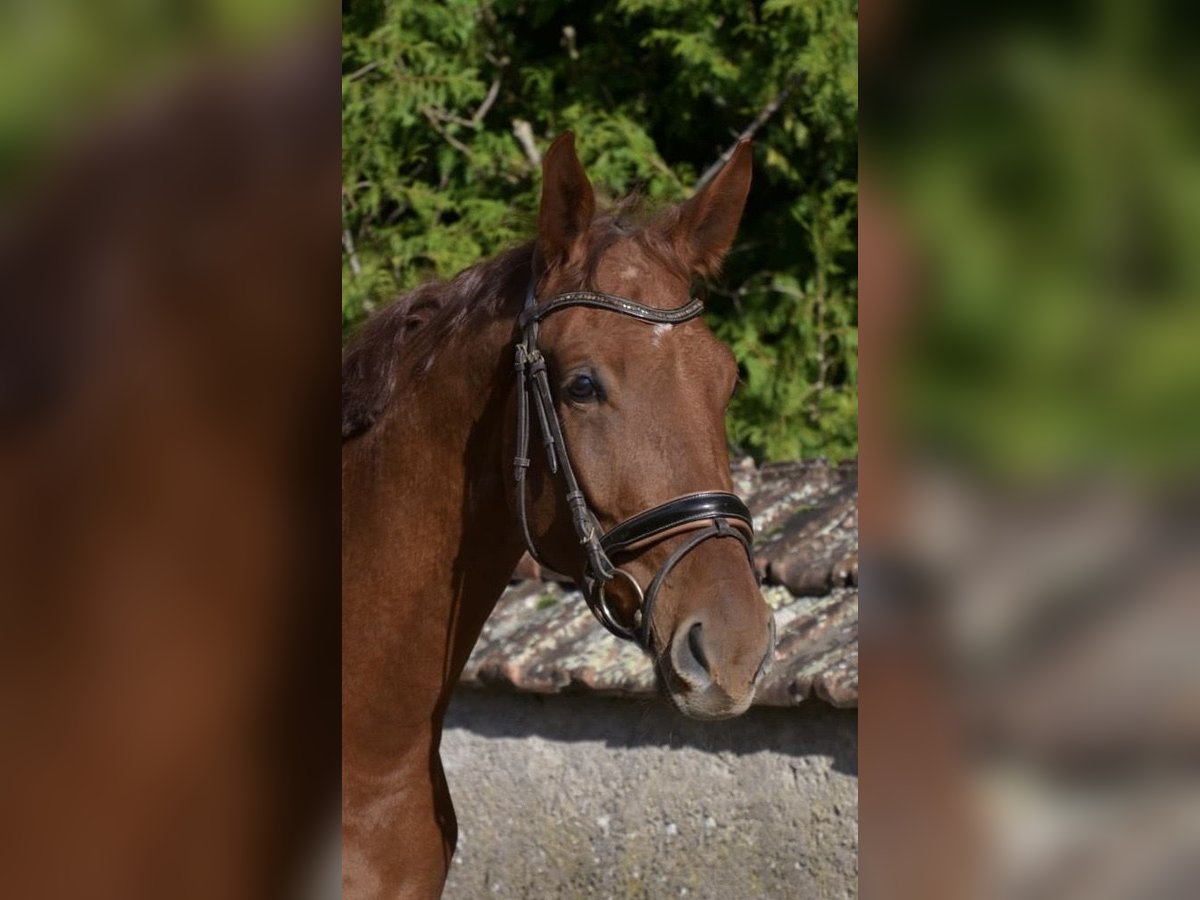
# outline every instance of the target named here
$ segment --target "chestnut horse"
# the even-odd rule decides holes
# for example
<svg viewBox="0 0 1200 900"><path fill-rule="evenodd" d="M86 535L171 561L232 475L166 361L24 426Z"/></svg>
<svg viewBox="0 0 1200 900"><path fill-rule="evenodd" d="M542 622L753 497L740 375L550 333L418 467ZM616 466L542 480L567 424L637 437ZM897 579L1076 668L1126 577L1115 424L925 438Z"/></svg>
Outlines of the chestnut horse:
<svg viewBox="0 0 1200 900"><path fill-rule="evenodd" d="M692 278L713 274L734 238L751 180L751 151L743 141L722 170L692 199L644 223L596 213L593 191L567 132L546 151L537 238L440 284L426 285L373 316L350 344L343 358L343 885L346 896L429 897L439 895L456 842L456 821L438 753L443 716L467 656L523 552L523 531L540 558L587 585L593 609L619 635L641 640L654 659L663 690L683 714L719 719L746 711L773 651L774 623L748 560L748 512L732 493L723 417L738 374L732 354L708 330L688 296ZM550 452L526 450L531 419L540 426Z"/></svg>

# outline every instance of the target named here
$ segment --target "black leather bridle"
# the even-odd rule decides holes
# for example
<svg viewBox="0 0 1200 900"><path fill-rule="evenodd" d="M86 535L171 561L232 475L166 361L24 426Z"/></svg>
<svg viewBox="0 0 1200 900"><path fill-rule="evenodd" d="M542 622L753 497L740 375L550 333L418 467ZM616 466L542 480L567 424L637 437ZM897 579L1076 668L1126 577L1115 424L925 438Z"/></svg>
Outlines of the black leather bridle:
<svg viewBox="0 0 1200 900"><path fill-rule="evenodd" d="M517 515L525 545L533 559L550 568L536 550L526 514L526 474L531 461L528 454L530 397L537 412L551 474L562 472L574 528L586 553L583 592L592 613L613 634L651 649L651 624L654 602L668 575L685 555L709 538L734 538L741 543L753 567L751 548L753 529L751 512L736 495L723 491L704 491L677 497L622 521L607 532L600 533L598 520L588 505L570 461L549 384L545 359L537 345L539 321L558 311L575 307L586 307L615 312L652 324L678 324L699 316L704 306L697 298L676 309L655 309L616 295L590 291L577 291L561 294L539 304L532 278L518 322L521 330L515 349L517 381L517 425L514 467ZM663 563L645 591L632 575L612 563L612 554L635 551L675 535L692 532ZM640 601L632 628L621 624L611 611L604 591L608 583L618 578L626 582Z"/></svg>

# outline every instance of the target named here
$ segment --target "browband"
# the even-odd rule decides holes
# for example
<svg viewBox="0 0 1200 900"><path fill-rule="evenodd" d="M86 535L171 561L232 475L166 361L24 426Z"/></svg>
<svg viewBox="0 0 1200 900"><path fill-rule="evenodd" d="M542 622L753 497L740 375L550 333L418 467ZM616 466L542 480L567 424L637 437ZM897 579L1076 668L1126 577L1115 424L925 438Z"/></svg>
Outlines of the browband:
<svg viewBox="0 0 1200 900"><path fill-rule="evenodd" d="M703 302L694 298L683 306L665 310L644 305L620 296L587 291L576 291L559 295L549 301L524 309L518 320L521 328L540 321L552 313L567 307L588 307L619 312L646 322L672 324L690 320L703 312Z"/></svg>

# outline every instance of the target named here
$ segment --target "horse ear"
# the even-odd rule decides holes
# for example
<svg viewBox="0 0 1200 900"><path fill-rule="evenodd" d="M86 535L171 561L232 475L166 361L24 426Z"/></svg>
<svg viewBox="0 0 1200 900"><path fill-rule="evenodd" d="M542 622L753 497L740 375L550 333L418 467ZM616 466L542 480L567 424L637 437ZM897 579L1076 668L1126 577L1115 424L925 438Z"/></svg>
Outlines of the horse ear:
<svg viewBox="0 0 1200 900"><path fill-rule="evenodd" d="M681 257L692 271L705 276L714 274L733 242L744 208L751 183L752 157L750 141L744 138L737 145L731 157L718 173L694 196L679 208L674 230L675 243Z"/></svg>
<svg viewBox="0 0 1200 900"><path fill-rule="evenodd" d="M558 137L546 152L543 161L543 184L539 218L539 244L543 259L547 265L556 265L569 259L581 238L585 235L591 223L595 209L594 191L575 152L573 132L567 131Z"/></svg>

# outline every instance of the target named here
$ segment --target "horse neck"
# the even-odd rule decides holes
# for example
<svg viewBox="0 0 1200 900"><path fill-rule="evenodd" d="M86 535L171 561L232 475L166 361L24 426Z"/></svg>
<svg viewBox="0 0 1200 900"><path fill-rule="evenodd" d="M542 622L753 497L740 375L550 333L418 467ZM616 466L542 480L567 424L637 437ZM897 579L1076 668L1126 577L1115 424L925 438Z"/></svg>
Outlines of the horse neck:
<svg viewBox="0 0 1200 900"><path fill-rule="evenodd" d="M383 673L391 684L404 684L404 697L396 700L407 707L409 717L439 716L485 621L520 558L521 546L509 508L503 453L508 425L506 418L514 382L511 351L519 289L499 313L477 313L439 348L418 384L399 390L394 408L367 444L348 445L344 459L343 556L344 652L358 660L356 642L367 642L360 675L385 691Z"/></svg>
<svg viewBox="0 0 1200 900"><path fill-rule="evenodd" d="M449 644L447 679L456 681L485 621L508 582L523 551L511 509L507 474L511 469L511 451L506 459L506 437L512 424L508 420L515 380L512 362L515 308L511 314L482 323L471 331L469 338L449 347L442 374L457 387L454 438L446 444L446 462L457 457L450 471L457 478L453 512L447 510L455 537L452 556L447 557L453 619ZM452 415L449 410L434 401L433 412L436 422ZM433 397L453 395L449 385L444 393L436 391Z"/></svg>

